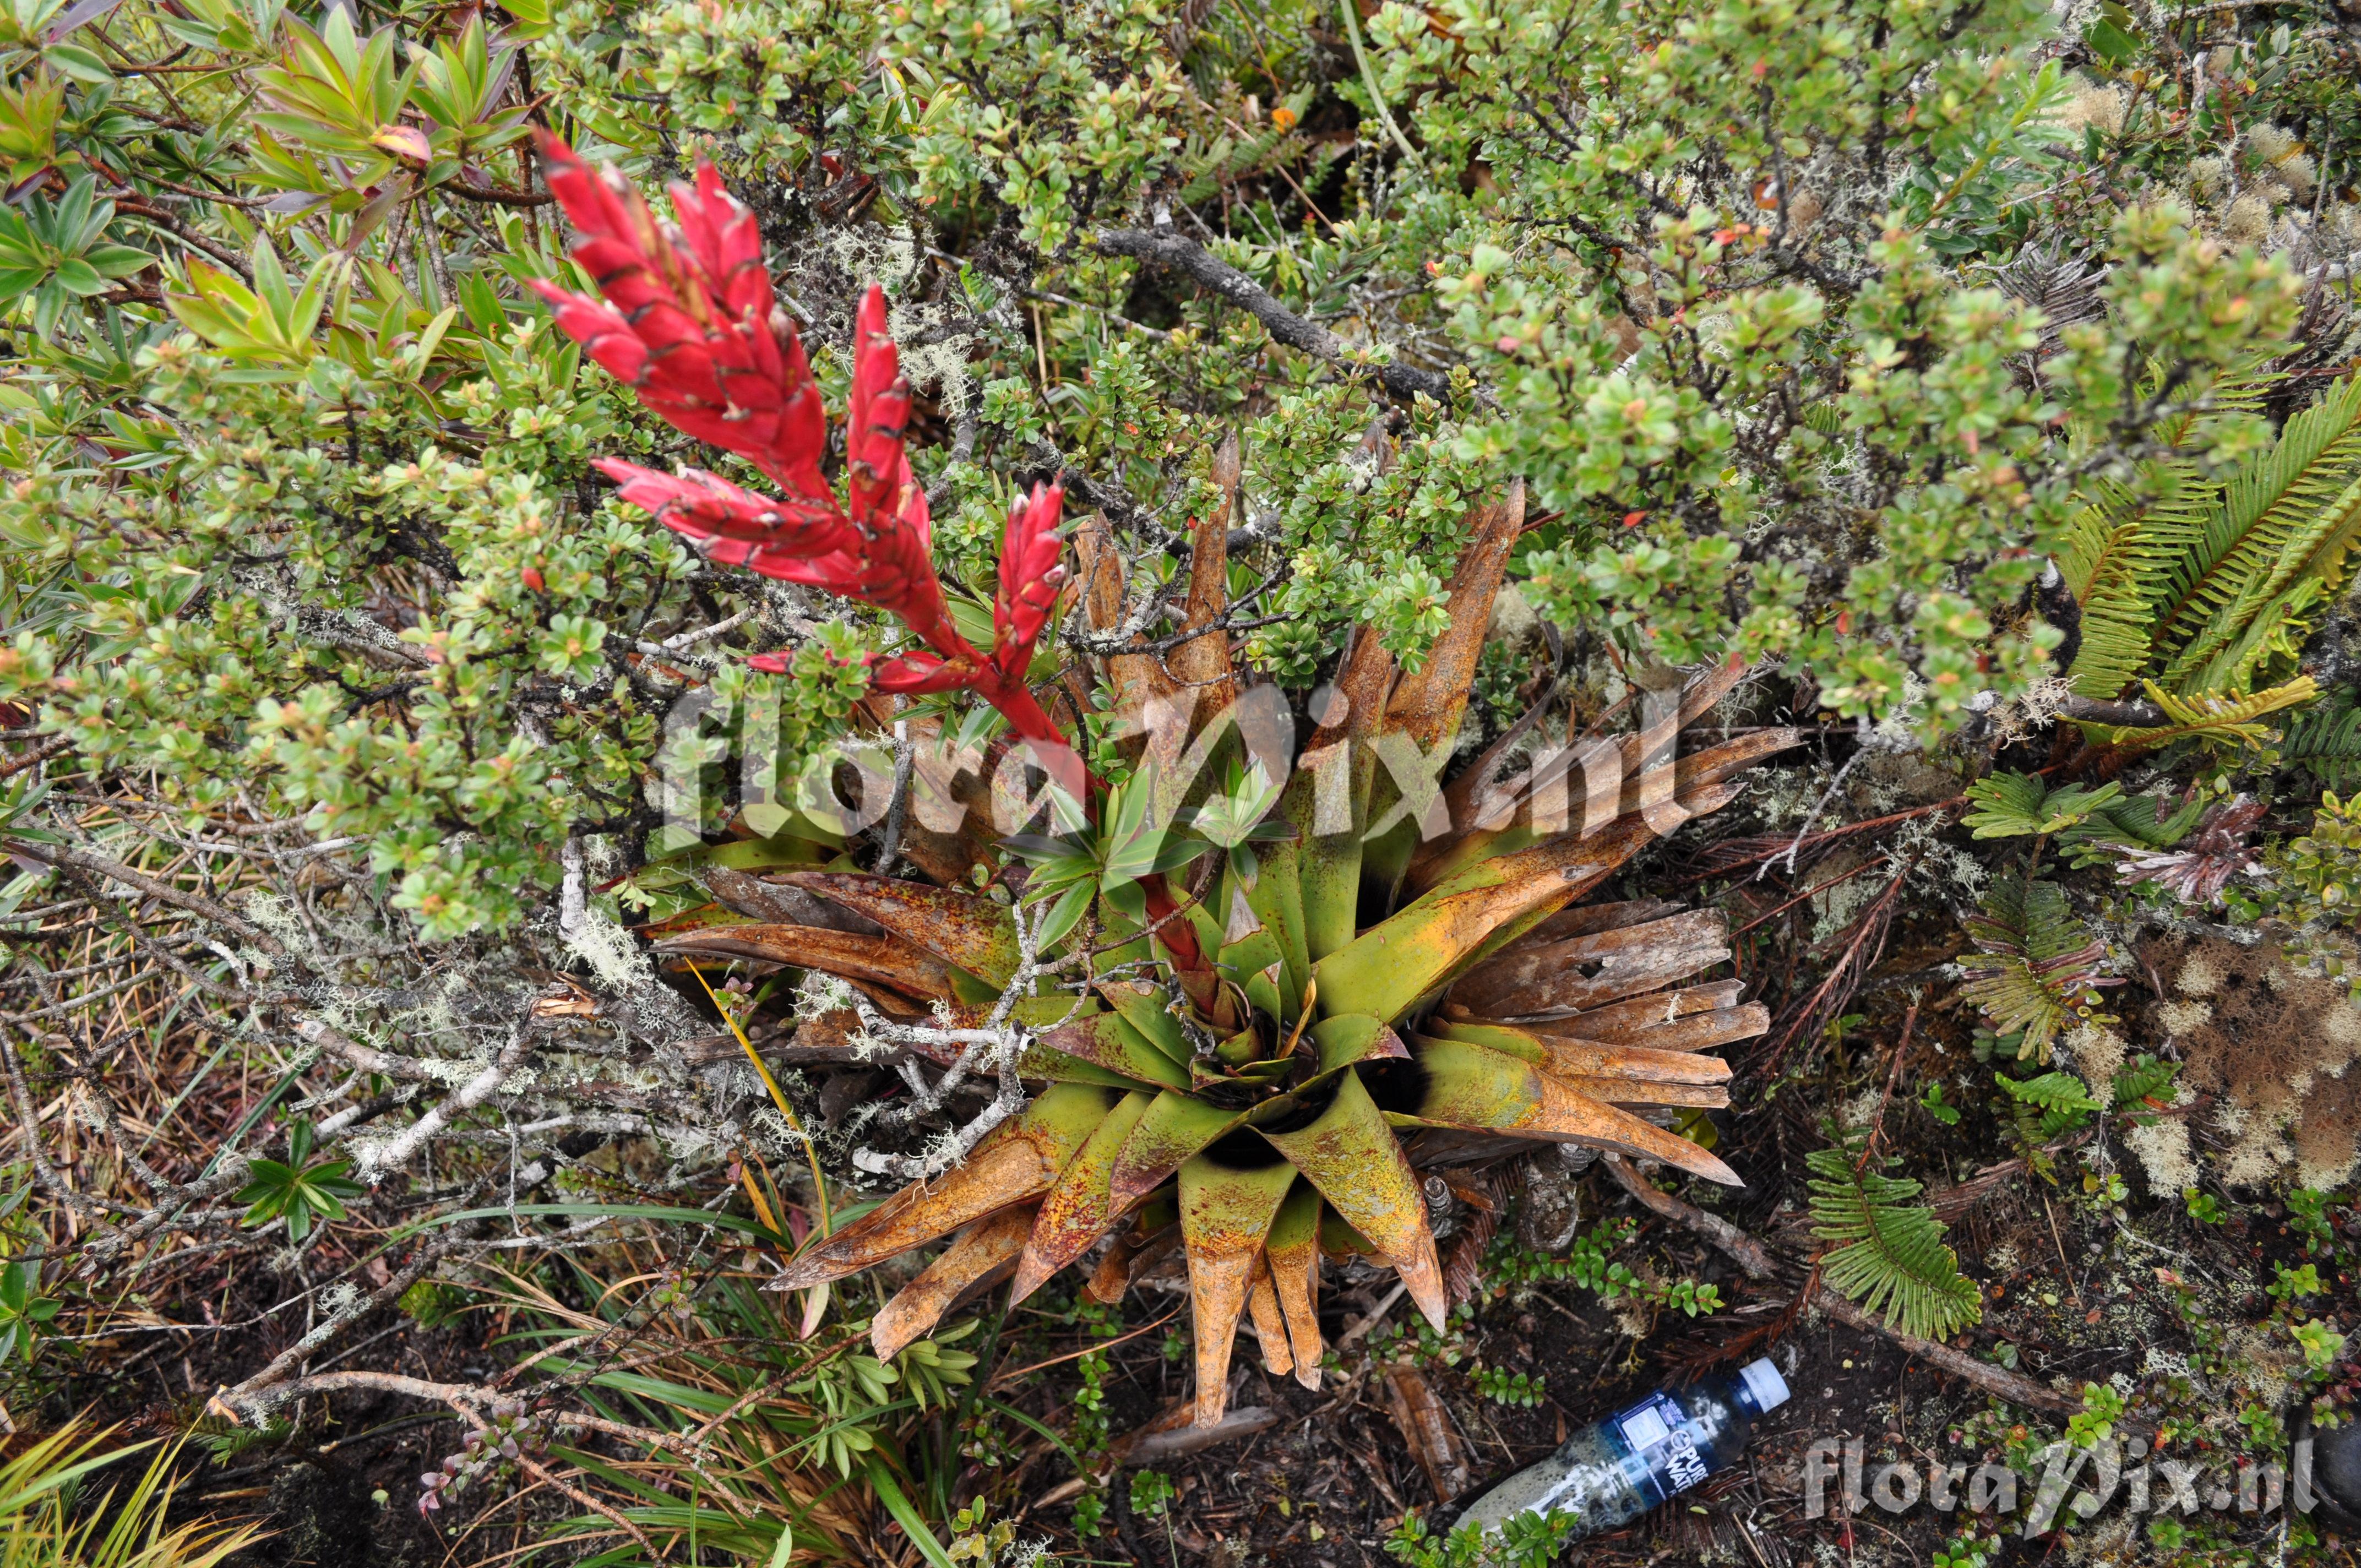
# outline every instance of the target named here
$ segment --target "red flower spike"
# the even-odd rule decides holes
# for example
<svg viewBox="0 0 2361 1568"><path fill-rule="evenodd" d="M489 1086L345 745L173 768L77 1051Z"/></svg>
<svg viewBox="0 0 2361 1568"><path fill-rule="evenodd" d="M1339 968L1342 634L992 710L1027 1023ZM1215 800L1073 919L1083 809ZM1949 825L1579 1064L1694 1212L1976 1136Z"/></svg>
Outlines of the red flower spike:
<svg viewBox="0 0 2361 1568"><path fill-rule="evenodd" d="M597 173L555 137L541 139L549 187L581 233L574 252L607 297L603 303L537 281L536 288L558 311L558 323L603 367L635 388L647 407L686 433L746 456L796 495L818 501L830 498L818 466L827 432L818 391L793 324L774 308L754 216L727 193L709 167L700 170L697 187L675 183L671 192L679 226L660 225L635 191L610 170Z"/></svg>
<svg viewBox="0 0 2361 1568"><path fill-rule="evenodd" d="M883 291L872 286L858 307L846 435L847 494L841 502L819 469L828 433L818 391L794 325L776 309L755 219L725 189L710 164L670 191L677 224L660 224L636 192L611 169L595 171L559 139L541 137L548 187L579 231L574 255L598 283L603 302L538 282L562 329L600 366L633 387L646 407L686 433L746 456L794 498L764 498L699 469L668 477L611 458L598 466L621 486L622 498L695 542L708 558L871 603L900 618L925 648L872 665L874 689L912 695L970 688L1004 712L1016 733L1071 759L1062 733L1032 696L1024 676L1062 582L1060 489L1039 488L1010 513L989 660L966 642L952 622L932 560L930 510L904 448L912 395L889 334ZM751 667L781 674L791 666L785 655L757 655Z"/></svg>
<svg viewBox="0 0 2361 1568"><path fill-rule="evenodd" d="M923 490L914 480L903 442L911 404L910 389L898 367L898 351L886 331L886 309L883 291L873 285L862 297L856 315L854 372L848 402L846 437L848 512L864 541L862 597L901 616L922 640L949 653L951 645L969 652L951 624L932 563L930 510Z"/></svg>
<svg viewBox="0 0 2361 1568"><path fill-rule="evenodd" d="M813 586L842 597L855 593L858 565L849 550L859 542L835 511L811 503L776 500L747 491L704 471L689 469L670 477L617 459L600 459L594 466L619 482L622 498L697 543L701 554L722 564L743 565L762 575Z"/></svg>
<svg viewBox="0 0 2361 1568"><path fill-rule="evenodd" d="M1029 500L1012 508L1006 525L994 609L995 644L993 662L1005 680L1023 681L1035 647L1067 574L1060 562L1063 543L1058 528L1062 504L1062 488L1036 486Z"/></svg>
<svg viewBox="0 0 2361 1568"><path fill-rule="evenodd" d="M966 662L948 662L925 652L911 652L886 661L873 667L872 685L874 689L906 695L919 695L977 686L977 669Z"/></svg>
<svg viewBox="0 0 2361 1568"><path fill-rule="evenodd" d="M903 440L909 411L908 387L898 370L898 349L887 334L885 303L881 289L873 285L863 294L856 316L854 373L847 407L847 455L850 509L857 522L889 521L909 472Z"/></svg>

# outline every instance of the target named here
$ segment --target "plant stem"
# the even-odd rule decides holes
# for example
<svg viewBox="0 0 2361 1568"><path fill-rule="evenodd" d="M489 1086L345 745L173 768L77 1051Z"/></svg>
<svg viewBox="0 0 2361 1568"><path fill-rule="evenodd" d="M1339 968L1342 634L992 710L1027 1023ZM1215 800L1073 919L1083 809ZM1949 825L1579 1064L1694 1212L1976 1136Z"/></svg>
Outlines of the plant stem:
<svg viewBox="0 0 2361 1568"><path fill-rule="evenodd" d="M776 1081L729 1008L724 1004L693 960L687 965L754 1067L774 1102L803 1145L814 1183L822 1238L833 1233L825 1180L817 1161L816 1146Z"/></svg>
<svg viewBox="0 0 2361 1568"><path fill-rule="evenodd" d="M1394 120L1381 93L1376 74L1365 50L1358 25L1356 0L1339 0L1354 57L1380 123L1405 158L1416 163L1418 156Z"/></svg>

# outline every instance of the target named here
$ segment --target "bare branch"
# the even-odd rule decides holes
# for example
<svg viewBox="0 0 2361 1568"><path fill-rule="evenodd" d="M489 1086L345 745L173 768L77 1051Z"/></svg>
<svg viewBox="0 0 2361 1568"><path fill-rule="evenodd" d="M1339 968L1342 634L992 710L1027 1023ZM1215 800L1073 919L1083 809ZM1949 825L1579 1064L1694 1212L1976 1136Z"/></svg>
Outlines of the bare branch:
<svg viewBox="0 0 2361 1568"><path fill-rule="evenodd" d="M183 890L95 853L63 843L10 839L11 853L55 867L70 867L104 877L136 890L146 896L183 910L227 928L274 959L301 963L278 940L214 900Z"/></svg>
<svg viewBox="0 0 2361 1568"><path fill-rule="evenodd" d="M1251 278L1168 226L1144 230L1106 230L1094 236L1094 247L1103 255L1130 258L1186 277L1254 316L1276 340L1333 364L1370 374L1392 395L1405 399L1423 395L1447 405L1452 401L1448 376L1400 364L1363 364L1350 359L1348 348L1334 333L1287 309Z"/></svg>
<svg viewBox="0 0 2361 1568"><path fill-rule="evenodd" d="M375 1186L405 1163L428 1141L457 1117L479 1104L501 1089L529 1052L533 1036L533 1020L529 1016L514 1027L509 1043L489 1065L381 1147L370 1151L364 1161L367 1179Z"/></svg>

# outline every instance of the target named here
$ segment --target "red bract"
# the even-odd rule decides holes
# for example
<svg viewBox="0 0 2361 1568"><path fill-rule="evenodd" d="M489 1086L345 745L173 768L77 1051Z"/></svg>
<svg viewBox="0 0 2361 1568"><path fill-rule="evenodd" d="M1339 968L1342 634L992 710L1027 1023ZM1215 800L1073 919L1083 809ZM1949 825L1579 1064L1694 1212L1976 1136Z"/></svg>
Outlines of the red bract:
<svg viewBox="0 0 2361 1568"><path fill-rule="evenodd" d="M1009 515L989 657L972 647L954 627L932 562L930 511L904 447L912 395L886 327L884 296L873 285L858 306L845 442L846 489L841 499L820 469L829 433L821 399L793 322L775 306L754 216L725 190L709 164L670 190L677 224L663 224L612 169L594 170L558 138L542 137L549 188L580 232L574 253L605 294L602 302L538 282L560 325L597 363L632 387L646 406L682 432L744 456L788 492L785 499L762 496L697 469L670 477L612 458L597 465L621 485L623 498L695 542L708 558L877 606L898 617L926 647L874 665L873 685L903 694L972 689L1001 710L1020 736L1062 746L1065 739L1031 695L1025 675L1062 582L1060 488L1038 487ZM777 656L759 656L757 668L784 669Z"/></svg>
<svg viewBox="0 0 2361 1568"><path fill-rule="evenodd" d="M1037 488L1029 503L1012 508L1006 524L994 606L995 646L993 659L1005 680L1022 680L1033 647L1053 609L1065 572L1060 562L1063 541L1059 532L1062 491Z"/></svg>
<svg viewBox="0 0 2361 1568"><path fill-rule="evenodd" d="M833 496L818 467L827 435L824 411L794 324L774 304L754 216L727 193L710 165L699 168L696 188L677 183L671 189L678 226L660 225L635 190L609 170L595 171L558 138L542 137L548 186L580 232L574 253L605 294L604 302L538 284L557 313L558 324L602 367L636 389L645 405L685 433L748 458L799 498L833 505Z"/></svg>

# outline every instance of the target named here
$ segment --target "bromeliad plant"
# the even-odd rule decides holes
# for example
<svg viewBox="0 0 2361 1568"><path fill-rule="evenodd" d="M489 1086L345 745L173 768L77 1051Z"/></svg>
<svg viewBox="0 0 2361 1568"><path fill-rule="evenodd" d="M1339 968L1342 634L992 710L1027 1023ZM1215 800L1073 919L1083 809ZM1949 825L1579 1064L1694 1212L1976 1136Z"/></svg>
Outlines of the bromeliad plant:
<svg viewBox="0 0 2361 1568"><path fill-rule="evenodd" d="M1735 981L1687 983L1730 955L1722 919L1650 900L1572 907L1656 835L1732 797L1735 774L1795 740L1789 730L1752 731L1681 758L1678 736L1741 678L1737 666L1710 668L1665 698L1639 732L1558 753L1513 791L1493 779L1509 741L1438 791L1524 504L1521 488L1477 510L1451 590L1452 624L1417 671L1402 673L1374 635L1357 639L1301 758L1246 713L1222 627L1225 516L1196 525L1185 657L1119 652L1104 661L1120 730L1149 735L1131 777L1112 786L1072 768L1063 831L1013 842L1034 867L1018 907L967 890L968 866L930 855L935 882L813 871L778 878L873 925L876 935L778 919L779 905L737 893L757 921L665 937L663 951L828 971L856 989L865 1022L962 1074L987 1049L1009 1080L1045 1086L944 1168L798 1252L774 1287L820 1286L950 1235L952 1244L876 1315L870 1332L888 1361L987 1277L1011 1271L1017 1299L1110 1238L1087 1288L1110 1303L1155 1256L1183 1248L1194 1300L1199 1423L1219 1420L1236 1323L1250 1312L1269 1365L1316 1386L1323 1349L1315 1308L1321 1256L1361 1253L1389 1264L1438 1329L1447 1302L1415 1163L1544 1139L1608 1148L1736 1184L1723 1161L1636 1112L1726 1105L1727 1065L1702 1051L1762 1033L1768 1020ZM997 707L1046 766L1074 754L1024 677L1062 580L1056 489L1040 490L1011 518L989 656L951 629L930 559L928 512L902 445L909 402L873 289L860 308L842 499L821 471L826 423L794 327L774 311L752 220L708 170L674 193L678 226L659 225L629 188L550 145L550 185L585 235L577 251L609 303L549 291L563 327L675 425L748 457L787 493L767 499L694 470L677 478L609 462L625 494L722 560L889 609L926 647L876 669L884 691L972 690ZM1103 633L1120 622L1124 569L1103 532L1077 539L1080 609Z"/></svg>

